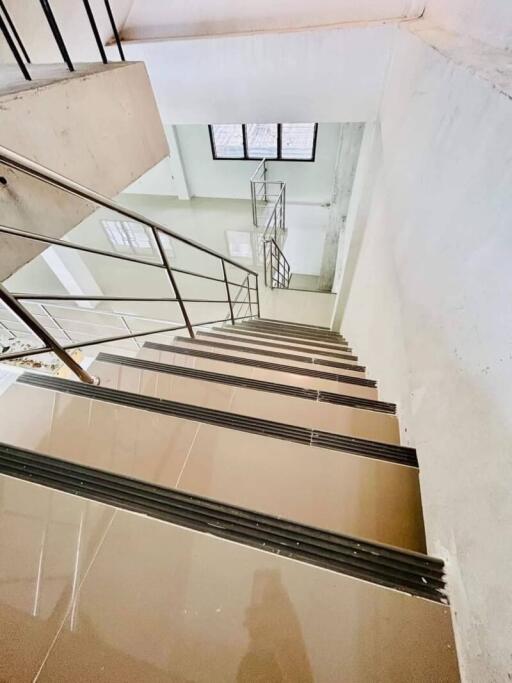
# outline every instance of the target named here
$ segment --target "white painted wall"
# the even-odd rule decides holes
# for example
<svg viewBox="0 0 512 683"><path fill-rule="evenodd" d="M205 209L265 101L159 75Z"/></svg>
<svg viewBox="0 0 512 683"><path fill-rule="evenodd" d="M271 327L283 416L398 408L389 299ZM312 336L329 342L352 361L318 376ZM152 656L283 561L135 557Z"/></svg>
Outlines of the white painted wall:
<svg viewBox="0 0 512 683"><path fill-rule="evenodd" d="M393 24L355 25L343 28L224 37L132 43L124 43L127 59L145 61L155 93L164 124L250 122L364 121L375 119L394 34Z"/></svg>
<svg viewBox="0 0 512 683"><path fill-rule="evenodd" d="M508 0L427 0L425 14L426 18L451 31L467 35L493 46L509 49L512 47L512 3Z"/></svg>
<svg viewBox="0 0 512 683"><path fill-rule="evenodd" d="M338 23L377 20L419 16L424 6L424 0L318 0L314 4L307 0L260 0L256 2L232 0L174 0L170 3L159 0L135 0L123 30L123 38L128 40L154 38L219 34L307 27Z"/></svg>
<svg viewBox="0 0 512 683"><path fill-rule="evenodd" d="M381 111L382 160L369 215L342 322L342 330L368 367L370 376L379 378L381 399L398 400L403 440L417 446L429 552L445 558L464 680L473 683L502 682L511 679L512 607L510 577L512 562L512 415L512 305L512 235L510 225L512 210L512 154L512 101L502 80L498 88L489 82L494 58L487 63L470 42L464 46L468 64L463 66L461 42L449 60L449 40L438 31L435 49L423 41L427 34L400 30Z"/></svg>

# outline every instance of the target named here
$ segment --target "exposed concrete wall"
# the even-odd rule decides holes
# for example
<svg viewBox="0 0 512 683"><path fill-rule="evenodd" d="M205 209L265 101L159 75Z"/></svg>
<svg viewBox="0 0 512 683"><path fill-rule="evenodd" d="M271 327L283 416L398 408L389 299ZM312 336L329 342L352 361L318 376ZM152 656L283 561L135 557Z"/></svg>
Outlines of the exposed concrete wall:
<svg viewBox="0 0 512 683"><path fill-rule="evenodd" d="M507 49L512 48L512 3L508 0L427 0L425 14L425 18L451 31L470 36L490 45Z"/></svg>
<svg viewBox="0 0 512 683"><path fill-rule="evenodd" d="M379 378L381 398L399 401L403 442L417 446L429 552L445 558L464 681L475 683L495 683L512 679L512 603L510 599L510 569L512 565L512 460L511 456L512 348L511 270L512 160L512 100L507 94L506 73L500 72L500 84L492 83L492 74L502 57L466 40L450 53L450 37L431 26L426 32L419 26L400 30L381 111L382 162L341 328L368 366L370 375Z"/></svg>
<svg viewBox="0 0 512 683"><path fill-rule="evenodd" d="M171 3L160 0L135 0L123 30L123 38L128 40L206 35L308 27L346 22L380 20L420 16L424 6L424 0L329 0L318 0L314 4L307 0L260 0L256 2L241 2L237 0L191 0L175 0Z"/></svg>
<svg viewBox="0 0 512 683"><path fill-rule="evenodd" d="M322 266L319 281L319 289L331 291L334 281L337 262L337 256L343 241L347 213L357 166L364 128L364 123L344 123L341 127L334 178L332 186L332 194L328 226L323 253Z"/></svg>
<svg viewBox="0 0 512 683"><path fill-rule="evenodd" d="M52 82L34 83L23 91L0 96L0 144L111 198L168 154L168 147L144 64L117 64L106 67L88 67L83 71ZM0 210L2 224L61 237L93 210L94 206L86 201L74 198L39 181L0 166L0 175L7 179L7 186L0 185ZM3 237L1 241L0 279L3 279L41 250L35 243Z"/></svg>

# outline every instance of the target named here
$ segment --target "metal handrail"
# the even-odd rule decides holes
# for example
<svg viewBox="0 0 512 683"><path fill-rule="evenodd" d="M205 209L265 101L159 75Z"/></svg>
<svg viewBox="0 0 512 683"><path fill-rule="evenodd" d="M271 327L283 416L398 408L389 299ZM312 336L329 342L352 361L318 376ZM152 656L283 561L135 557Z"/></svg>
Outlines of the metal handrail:
<svg viewBox="0 0 512 683"><path fill-rule="evenodd" d="M225 303L229 305L232 325L236 320L256 317L252 312L251 291L256 291L257 314L259 318L258 273L212 249L183 236L120 205L92 190L52 171L10 150L0 147L0 163L12 169L19 171L70 194L116 212L149 228L158 250L159 261L153 261L80 245L44 235L6 226L0 226L0 234L7 234L13 237L31 240L165 270L174 297L125 297L58 295L35 293L13 293L0 283L0 300L44 343L43 347L0 355L0 361L51 352L55 353L81 380L90 384L96 384L100 381L81 367L68 351L77 348L178 330L186 328L193 339L194 335L193 327L211 323L204 322L192 324L187 308L186 303ZM64 301L152 301L157 302L172 301L177 302L185 325L169 326L148 331L124 334L85 342L61 345L39 322L21 302L26 301ZM218 259L224 276L220 278L174 267L170 262L162 241L163 234ZM175 272L225 283L227 300L187 298L183 297L175 277ZM230 286L238 286L246 290L249 298L250 316L235 316L231 299ZM228 279L226 263L246 273L244 285ZM255 287L251 286L251 275L255 278Z"/></svg>
<svg viewBox="0 0 512 683"><path fill-rule="evenodd" d="M254 227L263 227L267 228L269 223L276 211L278 205L282 205L281 216L281 229L285 231L285 211L284 207L286 194L286 182L278 180L267 180L267 159L263 158L250 178L251 198L251 202L253 221ZM260 226L258 214L258 201L262 201L267 205L270 200L274 200L274 205L270 216L267 220L264 226ZM278 193L270 192L271 186L278 186Z"/></svg>
<svg viewBox="0 0 512 683"><path fill-rule="evenodd" d="M276 288L289 288L291 274L290 265L274 238L264 240L264 270L265 284L273 289Z"/></svg>
<svg viewBox="0 0 512 683"><path fill-rule="evenodd" d="M33 80L26 65L33 64L17 29L3 1L0 0L0 31L3 35L12 54L21 72L26 80ZM75 70L66 45L51 7L49 0L39 0L41 7L58 49L70 72ZM109 62L99 32L94 13L88 0L82 0L86 16L93 34L101 60L105 65ZM105 8L121 60L125 61L120 38L109 0L104 0Z"/></svg>

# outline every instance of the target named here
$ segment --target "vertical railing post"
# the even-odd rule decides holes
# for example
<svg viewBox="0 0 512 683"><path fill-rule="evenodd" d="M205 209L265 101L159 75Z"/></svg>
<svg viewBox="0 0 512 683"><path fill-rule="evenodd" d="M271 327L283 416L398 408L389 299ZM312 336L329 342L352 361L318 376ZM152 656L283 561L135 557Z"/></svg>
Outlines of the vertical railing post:
<svg viewBox="0 0 512 683"><path fill-rule="evenodd" d="M10 49L23 75L26 80L32 80L30 75L24 62L14 42L2 17L0 15L0 30L3 34Z"/></svg>
<svg viewBox="0 0 512 683"><path fill-rule="evenodd" d="M267 197L267 174L266 159L263 159L263 171L264 191L264 200L266 204L268 200Z"/></svg>
<svg viewBox="0 0 512 683"><path fill-rule="evenodd" d="M5 5L3 0L0 0L0 9L3 13L6 21L15 39L26 62L30 65L31 61L27 51L24 45L13 21Z"/></svg>
<svg viewBox="0 0 512 683"><path fill-rule="evenodd" d="M103 63L107 64L108 62L102 41L101 40L94 16L94 15L90 6L89 0L82 0L88 17L99 52Z"/></svg>
<svg viewBox="0 0 512 683"><path fill-rule="evenodd" d="M41 5L60 52L63 59L68 67L69 71L73 72L74 68L63 39L54 16L48 0L40 0Z"/></svg>
<svg viewBox="0 0 512 683"><path fill-rule="evenodd" d="M235 325L234 313L229 286L225 264L224 260L221 261L223 271L224 281L225 283L229 306L232 325Z"/></svg>
<svg viewBox="0 0 512 683"><path fill-rule="evenodd" d="M257 273L255 276L256 283L257 301L256 299L257 307L257 317L259 318L261 317L260 310L260 305L259 286L259 277Z"/></svg>
<svg viewBox="0 0 512 683"><path fill-rule="evenodd" d="M192 326L177 284L160 237L158 229L152 226L152 232L157 245L162 262L166 269L167 274L172 286L174 292L178 300L178 304L180 308L187 329L191 338L195 338Z"/></svg>
<svg viewBox="0 0 512 683"><path fill-rule="evenodd" d="M75 360L37 320L4 286L0 284L0 299L43 343L46 347L58 357L75 374L84 382L90 384L95 385L99 385L99 379L91 375L78 364Z"/></svg>
<svg viewBox="0 0 512 683"><path fill-rule="evenodd" d="M110 6L109 0L104 0L107 12L110 22L119 53L122 61L125 61L125 56L123 51L119 34L117 28L115 20Z"/></svg>
<svg viewBox="0 0 512 683"><path fill-rule="evenodd" d="M247 289L249 308L249 313L252 318L252 310L251 293L250 286L249 273L244 281L247 283Z"/></svg>

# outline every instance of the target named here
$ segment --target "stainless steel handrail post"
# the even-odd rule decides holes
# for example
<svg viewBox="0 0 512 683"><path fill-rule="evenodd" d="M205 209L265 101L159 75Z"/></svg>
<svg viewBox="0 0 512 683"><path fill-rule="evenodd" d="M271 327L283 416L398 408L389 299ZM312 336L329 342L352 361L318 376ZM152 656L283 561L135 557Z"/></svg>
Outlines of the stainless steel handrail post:
<svg viewBox="0 0 512 683"><path fill-rule="evenodd" d="M14 42L2 17L0 15L0 30L3 34L10 49L25 79L29 81L32 80L27 68Z"/></svg>
<svg viewBox="0 0 512 683"><path fill-rule="evenodd" d="M173 289L175 295L178 300L178 304L188 331L191 338L196 338L187 312L173 273L160 237L156 228L152 226L152 232L156 242L160 255Z"/></svg>
<svg viewBox="0 0 512 683"><path fill-rule="evenodd" d="M77 363L42 325L40 325L36 318L23 306L19 302L4 286L0 284L0 299L45 345L51 352L55 353L63 363L69 367L72 372L84 382L93 385L99 385L99 379L90 374ZM31 355L29 350L26 355Z"/></svg>
<svg viewBox="0 0 512 683"><path fill-rule="evenodd" d="M260 309L260 305L259 284L259 278L257 274L256 277L256 293L257 313L257 317L260 318L261 316Z"/></svg>
<svg viewBox="0 0 512 683"><path fill-rule="evenodd" d="M222 267L227 295L230 312L230 314L232 325L235 325L235 322L232 302L231 297L227 275L224 260L221 260Z"/></svg>

